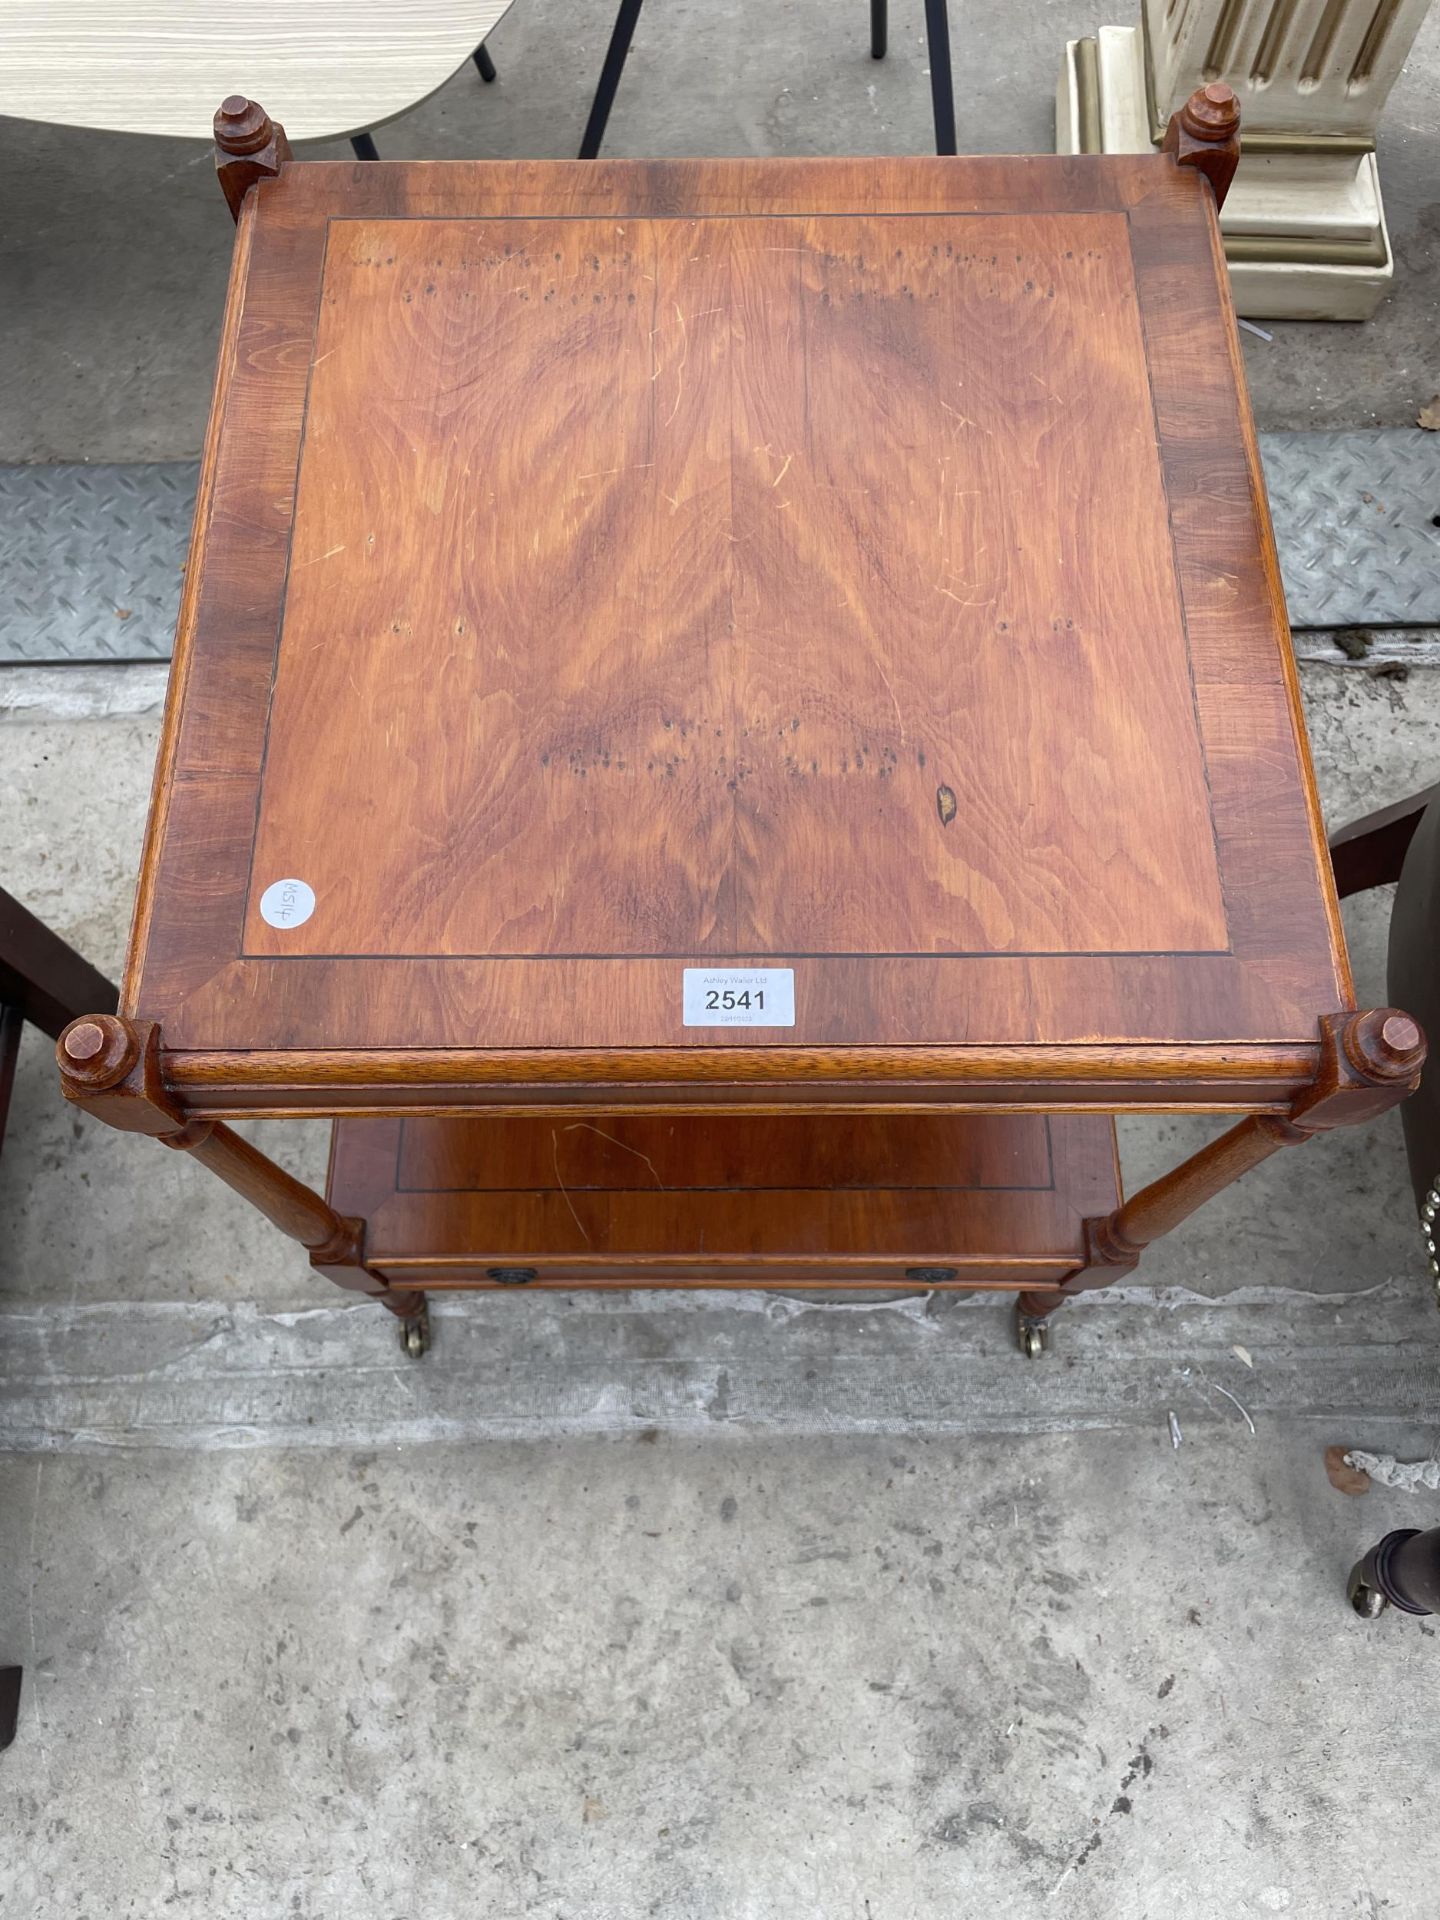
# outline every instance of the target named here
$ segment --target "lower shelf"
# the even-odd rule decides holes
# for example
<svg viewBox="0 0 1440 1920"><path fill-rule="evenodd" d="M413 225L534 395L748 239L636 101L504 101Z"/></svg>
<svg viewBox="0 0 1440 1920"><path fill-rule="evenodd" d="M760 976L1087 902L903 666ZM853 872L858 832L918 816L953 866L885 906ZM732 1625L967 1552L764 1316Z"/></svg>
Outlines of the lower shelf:
<svg viewBox="0 0 1440 1920"><path fill-rule="evenodd" d="M1083 1220L1112 1210L1119 1200L1113 1122L1091 1115L741 1115L607 1117L600 1121L502 1117L339 1120L334 1126L328 1196L338 1211L366 1219L366 1264L405 1287L705 1285L1043 1287L1061 1280L1083 1262Z"/></svg>

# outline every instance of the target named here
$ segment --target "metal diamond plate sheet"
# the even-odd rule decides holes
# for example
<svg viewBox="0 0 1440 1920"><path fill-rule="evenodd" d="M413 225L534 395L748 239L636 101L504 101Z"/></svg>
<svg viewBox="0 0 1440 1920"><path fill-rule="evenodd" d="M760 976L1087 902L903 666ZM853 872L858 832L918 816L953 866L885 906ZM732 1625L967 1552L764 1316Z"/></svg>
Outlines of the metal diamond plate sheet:
<svg viewBox="0 0 1440 1920"><path fill-rule="evenodd" d="M0 467L0 663L167 659L171 649L198 471L192 462L129 465ZM1440 626L1440 439L1440 435L1414 430L1262 434L1261 444L1292 624L1299 629Z"/></svg>
<svg viewBox="0 0 1440 1920"><path fill-rule="evenodd" d="M1261 449L1292 625L1299 628L1410 627L1440 624L1440 530L1433 523L1440 510L1440 435L1418 429L1261 435Z"/></svg>
<svg viewBox="0 0 1440 1920"><path fill-rule="evenodd" d="M192 462L129 465L41 465L0 467L0 661L36 663L165 659L170 655L199 469Z"/></svg>

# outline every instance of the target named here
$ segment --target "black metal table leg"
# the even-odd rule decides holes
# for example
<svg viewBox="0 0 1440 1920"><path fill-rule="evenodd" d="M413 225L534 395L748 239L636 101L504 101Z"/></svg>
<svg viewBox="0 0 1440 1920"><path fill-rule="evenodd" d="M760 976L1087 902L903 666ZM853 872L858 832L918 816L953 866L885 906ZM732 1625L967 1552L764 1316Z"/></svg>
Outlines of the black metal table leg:
<svg viewBox="0 0 1440 1920"><path fill-rule="evenodd" d="M472 58L482 80L487 83L493 83L497 77L497 71L486 46L482 41L474 50Z"/></svg>
<svg viewBox="0 0 1440 1920"><path fill-rule="evenodd" d="M378 161L380 157L372 136L368 131L351 136L350 143L356 159L362 161Z"/></svg>
<svg viewBox="0 0 1440 1920"><path fill-rule="evenodd" d="M596 92L579 151L580 159L592 159L598 156L612 106L641 9L642 0L621 0Z"/></svg>
<svg viewBox="0 0 1440 1920"><path fill-rule="evenodd" d="M940 155L954 155L957 151L947 0L925 0L925 5L936 150Z"/></svg>
<svg viewBox="0 0 1440 1920"><path fill-rule="evenodd" d="M887 50L888 0L870 0L871 32L871 57L877 60L884 58Z"/></svg>

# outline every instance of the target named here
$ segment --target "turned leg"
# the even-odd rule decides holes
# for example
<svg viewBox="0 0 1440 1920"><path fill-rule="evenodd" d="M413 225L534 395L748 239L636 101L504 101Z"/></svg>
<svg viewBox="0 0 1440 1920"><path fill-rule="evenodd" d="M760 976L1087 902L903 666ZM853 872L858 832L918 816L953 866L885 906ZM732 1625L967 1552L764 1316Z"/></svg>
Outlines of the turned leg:
<svg viewBox="0 0 1440 1920"><path fill-rule="evenodd" d="M1316 1081L1296 1098L1287 1116L1251 1115L1205 1146L1174 1170L1137 1192L1109 1217L1086 1222L1090 1258L1085 1269L1065 1283L1065 1292L1106 1281L1134 1268L1145 1246L1173 1229L1240 1176L1286 1146L1303 1143L1318 1133L1375 1118L1414 1090L1425 1056L1425 1041L1417 1024L1405 1014L1387 1009L1321 1019L1321 1067Z"/></svg>
<svg viewBox="0 0 1440 1920"><path fill-rule="evenodd" d="M158 1026L99 1014L71 1022L59 1037L57 1052L65 1098L120 1130L145 1134L188 1154L252 1204L282 1232L308 1249L312 1266L340 1286L376 1299L406 1323L402 1342L411 1353L423 1352L429 1340L424 1294L394 1289L364 1263L364 1221L338 1214L328 1203L219 1121L188 1120L162 1080Z"/></svg>
<svg viewBox="0 0 1440 1920"><path fill-rule="evenodd" d="M1021 1347L1031 1355L1045 1347L1045 1317L1076 1293L1110 1284L1134 1269L1145 1247L1177 1226L1239 1177L1284 1147L1305 1142L1318 1133L1375 1118L1414 1090L1425 1056L1425 1040L1415 1021L1393 1009L1323 1017L1320 1023L1321 1059L1316 1080L1296 1097L1287 1115L1253 1115L1245 1118L1161 1178L1140 1189L1110 1215L1085 1221L1087 1261L1054 1291L1023 1293L1016 1304Z"/></svg>

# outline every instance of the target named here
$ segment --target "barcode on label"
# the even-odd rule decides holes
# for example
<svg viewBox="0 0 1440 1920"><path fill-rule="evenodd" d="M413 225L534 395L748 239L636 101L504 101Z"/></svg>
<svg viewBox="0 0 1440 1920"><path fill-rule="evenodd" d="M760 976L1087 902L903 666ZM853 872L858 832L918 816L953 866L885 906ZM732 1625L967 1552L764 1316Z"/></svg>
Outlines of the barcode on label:
<svg viewBox="0 0 1440 1920"><path fill-rule="evenodd" d="M683 1024L688 1027L789 1027L794 1025L794 972L791 968L718 970L687 967L683 974Z"/></svg>

